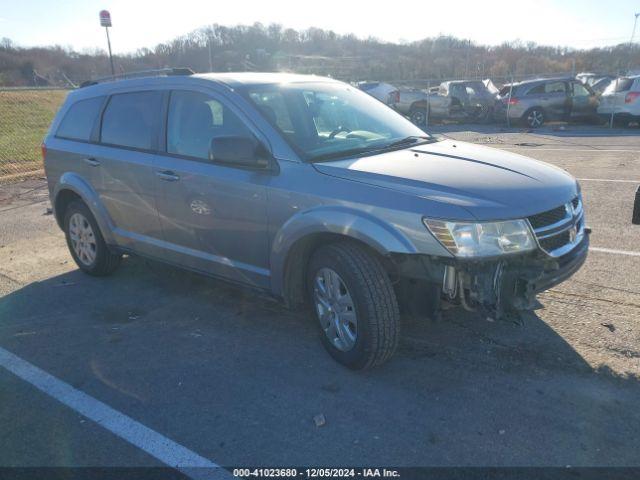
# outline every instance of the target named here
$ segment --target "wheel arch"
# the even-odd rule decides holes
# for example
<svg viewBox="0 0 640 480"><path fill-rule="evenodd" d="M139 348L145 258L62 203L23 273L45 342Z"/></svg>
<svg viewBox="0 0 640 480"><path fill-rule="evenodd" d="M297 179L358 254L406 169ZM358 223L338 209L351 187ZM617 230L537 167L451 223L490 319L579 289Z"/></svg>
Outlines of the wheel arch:
<svg viewBox="0 0 640 480"><path fill-rule="evenodd" d="M288 306L298 306L304 302L304 288L307 264L314 251L321 246L332 242L349 241L356 243L379 259L388 271L393 271L393 264L390 259L391 253L417 253L417 250L407 237L392 226L366 213L338 207L322 207L296 215L286 223L275 236L271 252L271 285L273 293L282 297Z"/></svg>
<svg viewBox="0 0 640 480"><path fill-rule="evenodd" d="M60 228L64 228L64 213L68 205L73 201L79 199L85 203L93 215L107 244L113 244L112 225L106 210L100 201L97 193L90 184L77 174L69 172L62 175L54 190L52 206L54 215Z"/></svg>

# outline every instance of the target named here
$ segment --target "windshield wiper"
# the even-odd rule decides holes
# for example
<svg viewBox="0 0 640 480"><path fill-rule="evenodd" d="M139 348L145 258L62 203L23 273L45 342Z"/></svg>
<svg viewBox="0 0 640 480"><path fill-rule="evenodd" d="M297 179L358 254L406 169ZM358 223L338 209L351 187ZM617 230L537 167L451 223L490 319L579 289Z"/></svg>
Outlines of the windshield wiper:
<svg viewBox="0 0 640 480"><path fill-rule="evenodd" d="M338 159L346 157L360 155L370 153L382 152L399 147L415 144L419 142L421 144L436 141L435 137L419 136L409 136L388 144L356 148L322 154L312 157L308 160L311 162L317 162Z"/></svg>
<svg viewBox="0 0 640 480"><path fill-rule="evenodd" d="M310 162L316 162L328 160L336 159L368 153L379 150L377 147L359 147L361 148L356 148L327 153L314 156L309 159Z"/></svg>
<svg viewBox="0 0 640 480"><path fill-rule="evenodd" d="M399 146L407 145L416 143L421 141L430 142L434 140L433 137L421 136L408 136L393 142L384 146L383 149L389 148L393 148Z"/></svg>

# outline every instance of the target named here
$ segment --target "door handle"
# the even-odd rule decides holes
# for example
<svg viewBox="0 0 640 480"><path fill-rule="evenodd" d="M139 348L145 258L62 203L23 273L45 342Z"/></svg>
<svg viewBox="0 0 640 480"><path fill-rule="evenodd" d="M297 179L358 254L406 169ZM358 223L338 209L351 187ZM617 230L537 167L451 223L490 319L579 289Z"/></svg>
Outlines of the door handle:
<svg viewBox="0 0 640 480"><path fill-rule="evenodd" d="M177 181L181 178L180 177L172 171L168 170L164 170L166 171L156 171L156 175L162 180L167 181Z"/></svg>
<svg viewBox="0 0 640 480"><path fill-rule="evenodd" d="M94 158L84 158L84 162L88 165L94 167L100 166L100 162Z"/></svg>

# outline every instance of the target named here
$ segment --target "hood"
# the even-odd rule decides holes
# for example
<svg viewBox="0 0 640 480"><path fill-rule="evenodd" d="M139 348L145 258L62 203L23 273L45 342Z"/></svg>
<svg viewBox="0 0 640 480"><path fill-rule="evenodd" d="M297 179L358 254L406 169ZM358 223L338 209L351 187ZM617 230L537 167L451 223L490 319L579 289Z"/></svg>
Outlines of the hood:
<svg viewBox="0 0 640 480"><path fill-rule="evenodd" d="M548 210L568 202L577 195L577 185L575 179L562 169L518 154L462 142L445 140L412 148L366 157L313 164L320 173L360 182L433 201L433 210L424 214L439 218L437 203L445 203L462 207L478 220L491 220L521 218Z"/></svg>

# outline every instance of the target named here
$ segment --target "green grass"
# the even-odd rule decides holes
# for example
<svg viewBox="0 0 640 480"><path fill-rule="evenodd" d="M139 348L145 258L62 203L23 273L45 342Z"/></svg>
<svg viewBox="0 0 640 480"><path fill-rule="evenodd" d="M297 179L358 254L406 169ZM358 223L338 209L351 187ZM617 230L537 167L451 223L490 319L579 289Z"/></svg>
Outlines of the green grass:
<svg viewBox="0 0 640 480"><path fill-rule="evenodd" d="M20 90L0 91L0 176L23 173L28 172L42 168L40 145L55 114L67 95L67 91L59 90L44 90L40 91Z"/></svg>

